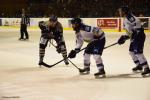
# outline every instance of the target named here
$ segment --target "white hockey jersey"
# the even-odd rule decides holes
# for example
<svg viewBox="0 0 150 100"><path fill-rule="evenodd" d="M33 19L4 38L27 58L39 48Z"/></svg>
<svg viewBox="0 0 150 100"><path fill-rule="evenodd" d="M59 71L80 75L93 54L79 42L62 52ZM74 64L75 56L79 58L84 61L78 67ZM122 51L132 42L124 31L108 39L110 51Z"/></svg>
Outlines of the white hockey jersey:
<svg viewBox="0 0 150 100"><path fill-rule="evenodd" d="M126 17L123 22L124 29L126 30L128 35L131 36L134 30L135 32L136 30L141 28L142 26L140 20L132 14L131 15Z"/></svg>
<svg viewBox="0 0 150 100"><path fill-rule="evenodd" d="M96 27L89 26L85 25L83 25L83 26L78 33L77 31L76 34L76 48L81 48L83 44L84 40L86 42L90 42L96 39L95 38L95 37L99 37L97 38L102 39L105 37L104 33L100 28Z"/></svg>

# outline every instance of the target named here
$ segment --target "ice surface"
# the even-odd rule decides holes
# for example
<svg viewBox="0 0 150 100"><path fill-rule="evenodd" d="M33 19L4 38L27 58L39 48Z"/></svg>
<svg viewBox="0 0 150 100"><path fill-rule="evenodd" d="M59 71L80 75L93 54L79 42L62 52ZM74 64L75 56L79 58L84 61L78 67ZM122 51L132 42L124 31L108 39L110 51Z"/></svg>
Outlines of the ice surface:
<svg viewBox="0 0 150 100"><path fill-rule="evenodd" d="M92 56L91 58L91 74L82 76L78 74L78 70L74 66L70 64L71 65L66 66L63 62L49 69L43 67L39 69L38 62L38 52L39 48L38 47L40 34L40 30L29 31L30 37L30 41L18 41L19 35L19 30L8 31L6 30L0 30L0 100L150 100L150 78L142 78L140 74L133 74L131 70L136 65L134 65L128 52L129 40L123 45L120 46L118 45L111 47L105 50L102 57L104 62L106 73L107 78L103 79L94 79L93 75L97 70ZM57 54L55 49L51 44L49 48L49 45L46 50L45 62L49 64L53 64L63 58L60 54ZM64 34L68 51L68 52L75 47L74 32L70 31L65 31ZM116 42L119 37L122 33L106 33L106 37L107 41L106 46ZM146 39L144 53L150 64L150 34L146 34L148 39ZM83 68L83 51L74 59L70 60L75 63L78 67ZM85 43L83 47L87 45Z"/></svg>

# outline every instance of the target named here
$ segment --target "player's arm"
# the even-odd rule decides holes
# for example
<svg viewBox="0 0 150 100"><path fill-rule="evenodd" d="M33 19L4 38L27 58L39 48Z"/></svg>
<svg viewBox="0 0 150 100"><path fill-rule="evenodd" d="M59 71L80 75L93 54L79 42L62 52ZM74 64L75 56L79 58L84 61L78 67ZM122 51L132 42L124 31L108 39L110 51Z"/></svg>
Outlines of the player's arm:
<svg viewBox="0 0 150 100"><path fill-rule="evenodd" d="M93 27L93 30L92 31L94 35L94 39L98 39L104 35L104 33L101 29L97 27Z"/></svg>
<svg viewBox="0 0 150 100"><path fill-rule="evenodd" d="M77 53L79 52L83 44L83 39L80 33L76 33L76 46L74 50L71 50L68 56L70 58L75 58Z"/></svg>
<svg viewBox="0 0 150 100"><path fill-rule="evenodd" d="M49 30L48 23L44 21L40 21L39 24L39 28L41 29L41 33L42 37L44 37L48 39L53 39L53 33Z"/></svg>
<svg viewBox="0 0 150 100"><path fill-rule="evenodd" d="M39 27L41 30L45 30L46 28L45 23L44 25L44 21L39 21Z"/></svg>
<svg viewBox="0 0 150 100"><path fill-rule="evenodd" d="M82 36L81 36L80 32L78 33L76 33L76 45L75 50L79 51L80 50L82 46L84 41Z"/></svg>
<svg viewBox="0 0 150 100"><path fill-rule="evenodd" d="M120 45L125 43L125 41L129 39L130 37L131 39L132 32L131 27L129 23L124 23L124 28L126 32L126 35L122 35L118 40L118 44L120 44Z"/></svg>
<svg viewBox="0 0 150 100"><path fill-rule="evenodd" d="M129 24L131 23L126 22L124 26L125 31L126 31L127 36L131 37L132 33L133 33L132 30L131 26L133 26Z"/></svg>
<svg viewBox="0 0 150 100"><path fill-rule="evenodd" d="M39 24L39 28L40 28L42 33L49 33L49 29L47 21L40 21Z"/></svg>

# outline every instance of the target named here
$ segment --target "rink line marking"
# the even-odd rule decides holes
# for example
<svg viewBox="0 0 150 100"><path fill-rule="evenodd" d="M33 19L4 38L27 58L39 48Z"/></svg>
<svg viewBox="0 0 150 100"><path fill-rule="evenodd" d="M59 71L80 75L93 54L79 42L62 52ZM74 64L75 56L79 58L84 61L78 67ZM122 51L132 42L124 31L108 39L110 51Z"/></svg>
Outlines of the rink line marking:
<svg viewBox="0 0 150 100"><path fill-rule="evenodd" d="M120 32L118 30L119 29L104 29L103 28L104 32L119 32L119 34L121 32L125 32L125 30L121 30ZM13 29L20 29L20 26L0 26L0 28L5 29L7 28L8 30L8 28ZM39 31L39 27L37 26L31 26L27 28L30 30L37 30L38 29ZM72 28L68 27L64 27L63 29L67 31L72 30L74 30ZM150 31L150 30L144 30L144 31L149 33Z"/></svg>

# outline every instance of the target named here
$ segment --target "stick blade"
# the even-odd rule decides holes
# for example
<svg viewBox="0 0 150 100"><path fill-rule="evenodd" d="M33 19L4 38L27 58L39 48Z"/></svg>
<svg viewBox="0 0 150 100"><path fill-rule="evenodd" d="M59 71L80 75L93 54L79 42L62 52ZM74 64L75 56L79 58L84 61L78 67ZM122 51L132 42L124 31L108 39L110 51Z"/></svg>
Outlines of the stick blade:
<svg viewBox="0 0 150 100"><path fill-rule="evenodd" d="M50 68L54 65L50 65L44 62L43 62L38 65L42 66L41 65L48 68Z"/></svg>

